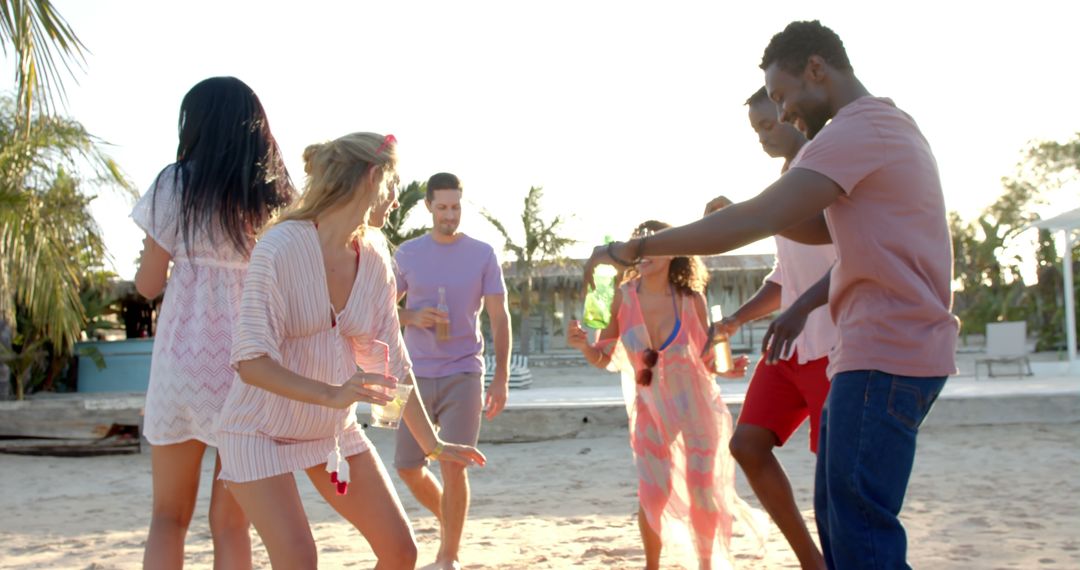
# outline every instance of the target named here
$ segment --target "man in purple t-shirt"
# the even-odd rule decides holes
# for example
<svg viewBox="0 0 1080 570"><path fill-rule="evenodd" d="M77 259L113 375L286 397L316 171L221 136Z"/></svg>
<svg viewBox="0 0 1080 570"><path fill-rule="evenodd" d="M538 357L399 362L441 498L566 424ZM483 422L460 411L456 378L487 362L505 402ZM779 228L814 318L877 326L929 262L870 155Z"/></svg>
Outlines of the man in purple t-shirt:
<svg viewBox="0 0 1080 570"><path fill-rule="evenodd" d="M432 215L433 227L427 235L403 243L395 254L396 277L399 295L405 298L405 307L398 310L421 397L433 423L439 426L440 439L447 442L477 445L482 413L490 420L499 414L507 402L511 332L502 272L492 247L457 231L460 222L462 185L454 174L440 173L429 178L425 203ZM437 459L439 448L426 456L408 429L398 429L394 466L417 500L440 519L441 543L435 568L457 568L459 548L470 499L466 466L451 462L440 462L442 486L427 468L428 459ZM484 398L484 342L478 322L482 306L489 317L495 348L495 369L493 381Z"/></svg>

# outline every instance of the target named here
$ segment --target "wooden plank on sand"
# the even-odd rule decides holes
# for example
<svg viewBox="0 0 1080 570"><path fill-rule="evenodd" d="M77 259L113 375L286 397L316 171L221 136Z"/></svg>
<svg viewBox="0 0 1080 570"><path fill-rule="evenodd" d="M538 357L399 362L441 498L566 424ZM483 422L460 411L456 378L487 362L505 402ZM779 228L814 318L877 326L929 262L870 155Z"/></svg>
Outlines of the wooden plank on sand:
<svg viewBox="0 0 1080 570"><path fill-rule="evenodd" d="M56 456L75 457L126 454L139 453L139 440L129 436L112 436L106 438L94 440L76 439L22 439L0 440L0 453L42 456Z"/></svg>
<svg viewBox="0 0 1080 570"><path fill-rule="evenodd" d="M106 393L80 394L76 393L39 397L22 401L0 401L0 437L29 437L94 440L106 437L115 425L128 426L138 426L145 400L145 393Z"/></svg>

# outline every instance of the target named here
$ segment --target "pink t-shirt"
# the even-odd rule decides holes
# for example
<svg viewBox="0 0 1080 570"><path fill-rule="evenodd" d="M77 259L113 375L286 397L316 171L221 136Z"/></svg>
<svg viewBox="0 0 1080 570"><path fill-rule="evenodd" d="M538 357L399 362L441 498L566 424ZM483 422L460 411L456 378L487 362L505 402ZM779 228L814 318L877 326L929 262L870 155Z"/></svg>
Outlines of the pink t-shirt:
<svg viewBox="0 0 1080 570"><path fill-rule="evenodd" d="M829 308L841 336L831 355L828 375L855 370L876 370L904 376L935 377L955 374L955 345L959 323L951 313L952 248L937 165L929 145L913 119L887 99L865 96L843 107L808 145L797 167L825 175L839 185L845 193L824 211L838 256L831 278Z"/></svg>
<svg viewBox="0 0 1080 570"><path fill-rule="evenodd" d="M802 244L778 235L775 239L777 252L775 265L773 270L765 279L781 286L781 311L785 311L804 293L819 281L831 268L836 258L835 248L831 245L810 245ZM802 332L796 339L793 346L800 364L826 357L837 342L838 334L827 306L821 306L812 311L808 316ZM784 359L790 358L790 354L785 354Z"/></svg>

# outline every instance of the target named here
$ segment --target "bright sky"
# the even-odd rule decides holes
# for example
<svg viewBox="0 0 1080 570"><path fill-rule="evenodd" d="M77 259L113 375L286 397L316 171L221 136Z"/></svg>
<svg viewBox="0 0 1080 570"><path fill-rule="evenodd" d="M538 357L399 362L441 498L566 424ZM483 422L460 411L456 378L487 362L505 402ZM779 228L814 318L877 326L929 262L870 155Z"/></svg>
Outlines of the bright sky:
<svg viewBox="0 0 1080 570"><path fill-rule="evenodd" d="M1000 178L1013 173L1022 148L1032 139L1064 139L1080 129L1080 107L1070 102L1080 90L1080 75L1071 69L1080 4L1073 2L907 2L901 14L873 2L769 2L768 9L748 7L750 3L593 1L501 2L247 2L188 0L177 2L54 0L91 53L77 83L68 82L69 114L111 145L111 152L142 192L175 156L178 105L186 91L205 76L234 75L251 85L263 101L296 183L302 184L301 150L308 144L360 130L394 133L400 142L402 180L424 180L437 170L460 175L473 211L467 212L462 230L498 245L502 242L475 210L483 205L516 231L523 198L531 185L544 186L546 214L569 217L566 234L583 242L569 253L581 256L605 234L624 236L642 219L655 218L678 224L695 219L708 199L722 193L736 200L751 198L774 179L781 164L763 154L747 121L744 100L764 82L758 63L769 38L793 19L819 19L842 37L858 76L873 94L892 98L918 121L938 156L947 205L968 218L1001 194ZM100 196L94 208L120 276L132 278L142 235L127 216L131 205L117 196ZM1080 206L1080 197L1071 194L1051 205L1049 214ZM771 251L771 241L749 247L750 251ZM423 223L421 210L411 222Z"/></svg>

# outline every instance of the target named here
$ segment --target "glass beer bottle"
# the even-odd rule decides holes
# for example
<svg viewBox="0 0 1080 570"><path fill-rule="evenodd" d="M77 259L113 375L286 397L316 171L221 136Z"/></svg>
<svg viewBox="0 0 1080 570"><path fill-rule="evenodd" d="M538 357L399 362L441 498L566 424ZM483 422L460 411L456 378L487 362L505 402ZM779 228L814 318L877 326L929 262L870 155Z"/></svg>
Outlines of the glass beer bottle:
<svg viewBox="0 0 1080 570"><path fill-rule="evenodd" d="M436 336L437 340L442 341L448 340L450 336L449 308L446 302L446 294L445 287L440 286L438 289L438 299L437 310L446 315L446 320L436 323Z"/></svg>
<svg viewBox="0 0 1080 570"><path fill-rule="evenodd" d="M719 372L730 372L733 368L733 361L729 337L725 334L721 333L713 339L717 342L713 348L716 361L716 370ZM721 305L712 305L710 312L711 312L710 319L713 323L719 323L723 318Z"/></svg>

